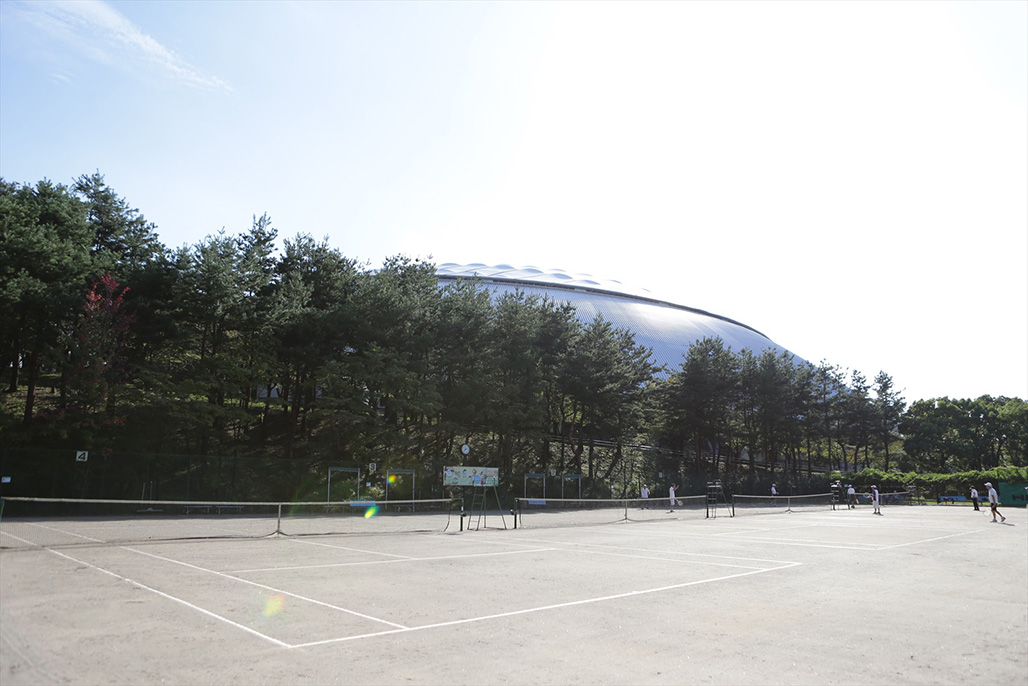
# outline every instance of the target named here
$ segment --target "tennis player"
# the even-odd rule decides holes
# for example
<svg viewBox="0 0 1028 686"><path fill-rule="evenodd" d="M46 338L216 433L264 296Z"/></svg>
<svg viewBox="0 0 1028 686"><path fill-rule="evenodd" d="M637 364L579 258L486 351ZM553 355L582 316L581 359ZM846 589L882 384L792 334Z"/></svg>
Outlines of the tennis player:
<svg viewBox="0 0 1028 686"><path fill-rule="evenodd" d="M776 506L776 499L778 495L778 492L776 488L776 484L773 483L771 486L771 495L772 499L769 506Z"/></svg>
<svg viewBox="0 0 1028 686"><path fill-rule="evenodd" d="M670 508L669 512L673 513L675 504L675 492L678 484L672 484L669 489Z"/></svg>
<svg viewBox="0 0 1028 686"><path fill-rule="evenodd" d="M998 510L999 501L998 494L996 490L991 483L987 482L984 484L988 489L988 497L991 511L993 517L992 522L997 522L996 516L1000 516L1000 523L1005 522L1005 516L1001 515Z"/></svg>
<svg viewBox="0 0 1028 686"><path fill-rule="evenodd" d="M880 501L880 495L876 485L872 485L871 490L871 494L873 509L873 514L882 515Z"/></svg>
<svg viewBox="0 0 1028 686"><path fill-rule="evenodd" d="M976 488L972 484L971 489L971 498L974 509L974 511L980 511L979 504L979 494Z"/></svg>
<svg viewBox="0 0 1028 686"><path fill-rule="evenodd" d="M849 509L856 509L856 493L855 489L852 484L847 484L848 506Z"/></svg>
<svg viewBox="0 0 1028 686"><path fill-rule="evenodd" d="M643 483L641 490L641 498L643 499L642 508L646 509L647 504L646 502L649 497L649 489L647 485Z"/></svg>

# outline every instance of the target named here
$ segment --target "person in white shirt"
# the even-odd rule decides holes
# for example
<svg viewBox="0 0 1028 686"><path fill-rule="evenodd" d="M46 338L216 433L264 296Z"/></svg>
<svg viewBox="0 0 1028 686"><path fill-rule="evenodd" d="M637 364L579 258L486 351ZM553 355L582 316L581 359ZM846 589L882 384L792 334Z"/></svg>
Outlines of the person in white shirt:
<svg viewBox="0 0 1028 686"><path fill-rule="evenodd" d="M882 515L880 504L880 495L876 485L872 485L871 490L871 496L873 508L873 513L878 515Z"/></svg>
<svg viewBox="0 0 1028 686"><path fill-rule="evenodd" d="M977 490L973 485L971 488L971 498L973 506L975 511L980 511L979 504L979 495Z"/></svg>
<svg viewBox="0 0 1028 686"><path fill-rule="evenodd" d="M641 490L641 497L644 501L649 498L649 489L647 485L643 483ZM646 510L646 502L643 501L642 508Z"/></svg>
<svg viewBox="0 0 1028 686"><path fill-rule="evenodd" d="M997 522L996 516L1000 516L1000 523L1005 522L1005 516L1001 515L998 510L999 500L997 490L988 482L984 484L988 489L988 496L990 507L993 517L992 522Z"/></svg>
<svg viewBox="0 0 1028 686"><path fill-rule="evenodd" d="M677 484L672 484L669 489L670 508L669 512L674 512L675 500L675 493Z"/></svg>
<svg viewBox="0 0 1028 686"><path fill-rule="evenodd" d="M848 509L855 509L856 505L856 492L854 487L850 483L847 487L848 503Z"/></svg>
<svg viewBox="0 0 1028 686"><path fill-rule="evenodd" d="M778 492L776 488L776 484L773 483L771 486L771 495L772 499L770 503L771 507L776 505L776 499L778 495Z"/></svg>

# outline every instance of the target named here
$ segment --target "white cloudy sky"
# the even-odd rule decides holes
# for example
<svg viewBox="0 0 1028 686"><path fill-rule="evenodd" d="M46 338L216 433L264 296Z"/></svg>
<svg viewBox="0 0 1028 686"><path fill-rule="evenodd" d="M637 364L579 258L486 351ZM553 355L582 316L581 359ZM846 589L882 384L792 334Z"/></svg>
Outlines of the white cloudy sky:
<svg viewBox="0 0 1028 686"><path fill-rule="evenodd" d="M306 232L373 266L395 254L446 261L539 266L619 279L668 299L744 321L804 358L892 376L907 398L1028 395L1028 3L1024 2L314 2L60 2L4 0L0 4L0 175L11 182L70 181L98 169L114 189L156 223L165 245L193 244L215 231L244 232L255 214L268 213L283 237Z"/></svg>

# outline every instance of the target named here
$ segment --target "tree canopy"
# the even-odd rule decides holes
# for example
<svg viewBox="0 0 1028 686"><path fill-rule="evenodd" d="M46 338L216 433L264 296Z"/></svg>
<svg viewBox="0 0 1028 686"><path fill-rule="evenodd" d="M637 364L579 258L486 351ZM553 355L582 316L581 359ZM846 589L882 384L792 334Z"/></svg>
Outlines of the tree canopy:
<svg viewBox="0 0 1028 686"><path fill-rule="evenodd" d="M641 481L700 479L733 471L795 475L864 468L949 472L1028 465L1028 408L1023 398L921 399L908 408L891 376L882 370L872 378L825 362L811 366L783 353L728 349L717 337L698 340L676 369L657 369L631 333L601 318L582 323L570 305L520 292L495 297L481 283L461 281L441 286L432 263L396 256L372 270L305 233L284 240L277 250L278 233L268 215L254 217L250 230L235 237L220 231L191 246L169 251L157 238L155 226L108 187L99 173L80 177L70 188L44 180L32 186L0 181L0 353L5 379L0 425L8 448L94 447L127 454L194 454L201 463L214 456L257 456L279 460L334 460L341 463L385 463L432 473L463 460L459 445L474 444L473 460L498 467L508 484L537 472L580 475L593 493L633 490Z"/></svg>

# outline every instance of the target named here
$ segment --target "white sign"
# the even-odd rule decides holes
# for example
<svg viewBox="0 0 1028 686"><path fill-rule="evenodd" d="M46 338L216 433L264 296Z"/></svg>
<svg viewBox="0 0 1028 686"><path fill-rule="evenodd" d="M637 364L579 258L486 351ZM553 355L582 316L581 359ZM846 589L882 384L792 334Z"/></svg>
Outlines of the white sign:
<svg viewBox="0 0 1028 686"><path fill-rule="evenodd" d="M76 462L86 462L88 459L88 451L76 451Z"/></svg>
<svg viewBox="0 0 1028 686"><path fill-rule="evenodd" d="M4 477L0 477L0 483L11 483L11 477L9 476L2 476Z"/></svg>
<svg viewBox="0 0 1028 686"><path fill-rule="evenodd" d="M377 463L373 462L369 464L369 472L373 473L376 472L377 468Z"/></svg>

